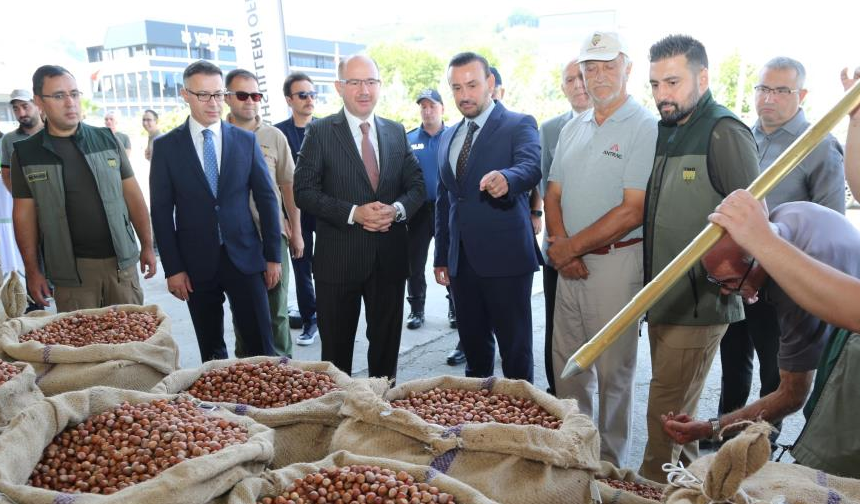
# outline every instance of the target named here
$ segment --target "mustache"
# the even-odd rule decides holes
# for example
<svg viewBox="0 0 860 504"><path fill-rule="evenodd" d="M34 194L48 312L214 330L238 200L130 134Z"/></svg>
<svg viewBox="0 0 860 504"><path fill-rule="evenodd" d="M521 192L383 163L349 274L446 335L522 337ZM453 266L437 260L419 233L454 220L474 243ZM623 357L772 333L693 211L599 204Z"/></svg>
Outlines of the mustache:
<svg viewBox="0 0 860 504"><path fill-rule="evenodd" d="M463 106L468 105L476 105L476 102L473 100L462 100L456 103L461 107Z"/></svg>
<svg viewBox="0 0 860 504"><path fill-rule="evenodd" d="M679 109L680 108L677 102L666 101L662 101L657 104L657 110L661 109L665 106L671 106L675 108L675 109Z"/></svg>

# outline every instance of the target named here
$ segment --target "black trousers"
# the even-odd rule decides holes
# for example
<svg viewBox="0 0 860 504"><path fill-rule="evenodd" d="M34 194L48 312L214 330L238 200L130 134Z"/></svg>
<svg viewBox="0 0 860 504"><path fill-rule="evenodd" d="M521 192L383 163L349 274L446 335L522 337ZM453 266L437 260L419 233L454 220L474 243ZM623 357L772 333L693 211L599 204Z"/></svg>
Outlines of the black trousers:
<svg viewBox="0 0 860 504"><path fill-rule="evenodd" d="M780 381L777 359L780 331L776 310L773 306L762 299L751 305L744 305L746 320L730 324L720 344L722 369L721 392L718 414L726 414L746 405L751 389L754 351L759 360L759 373L761 384L760 396L764 396L778 389Z"/></svg>
<svg viewBox="0 0 860 504"><path fill-rule="evenodd" d="M273 343L273 337L267 292L262 273L246 274L237 269L230 259L224 246L220 246L218 268L215 278L207 281L192 281L193 292L189 295L188 306L197 339L202 361L205 362L228 357L223 335L224 331L224 313L223 304L226 293L235 322L243 338L243 349L247 356L276 355Z"/></svg>
<svg viewBox="0 0 860 504"><path fill-rule="evenodd" d="M291 259L295 281L297 302L304 326L309 324L316 318L316 300L312 278L315 218L312 214L302 211L300 218L303 240L305 246L303 256L297 259Z"/></svg>
<svg viewBox="0 0 860 504"><path fill-rule="evenodd" d="M329 361L345 373L351 375L355 340L362 299L364 300L367 325L366 336L369 342L367 359L369 376L395 378L402 328L405 281L392 279L375 272L364 282L340 284L327 283L316 280L317 319L322 347L321 360Z"/></svg>
<svg viewBox="0 0 860 504"><path fill-rule="evenodd" d="M556 293L558 278L558 272L551 266L547 264L542 267L543 284L545 300L545 313L546 317L544 354L546 375L548 384L548 393L555 395L554 375L552 357L552 342L554 326L554 312Z"/></svg>
<svg viewBox="0 0 860 504"><path fill-rule="evenodd" d="M425 275L425 270L430 242L434 235L435 223L434 201L426 201L407 223L410 275L407 281L407 299L413 312L424 313L427 285Z"/></svg>

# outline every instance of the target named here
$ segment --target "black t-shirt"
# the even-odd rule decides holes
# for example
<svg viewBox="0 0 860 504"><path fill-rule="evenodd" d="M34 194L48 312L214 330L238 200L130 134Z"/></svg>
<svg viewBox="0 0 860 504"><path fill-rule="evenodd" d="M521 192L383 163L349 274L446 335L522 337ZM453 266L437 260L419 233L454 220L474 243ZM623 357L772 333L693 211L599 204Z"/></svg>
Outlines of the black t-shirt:
<svg viewBox="0 0 860 504"><path fill-rule="evenodd" d="M66 210L74 255L81 258L106 258L116 256L103 204L99 195L95 180L83 154L74 143L73 137L62 137L48 136L56 153L63 161L63 180L65 188ZM17 159L17 155L13 155L12 167L13 196L17 198L33 198ZM120 163L120 176L124 180L134 175L124 150L119 147Z"/></svg>

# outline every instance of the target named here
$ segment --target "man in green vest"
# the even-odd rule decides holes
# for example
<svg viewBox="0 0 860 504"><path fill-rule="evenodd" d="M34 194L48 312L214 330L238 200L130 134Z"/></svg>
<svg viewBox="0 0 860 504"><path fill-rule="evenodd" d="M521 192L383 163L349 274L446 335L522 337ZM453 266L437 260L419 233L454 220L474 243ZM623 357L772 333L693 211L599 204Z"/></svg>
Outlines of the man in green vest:
<svg viewBox="0 0 860 504"><path fill-rule="evenodd" d="M47 117L46 128L15 144L11 165L12 191L14 200L13 215L16 238L25 266L28 290L36 303L47 305L45 298L52 294L48 281L54 286L53 296L59 312L127 303L142 304L143 296L135 266L139 261L141 271L148 279L156 273L156 267L148 210L124 150L109 129L91 127L81 121L80 92L73 76L64 68L47 64L37 69L33 76L33 90L35 102ZM39 265L39 250L44 258L44 274ZM142 246L138 250L135 231Z"/></svg>
<svg viewBox="0 0 860 504"><path fill-rule="evenodd" d="M707 224L709 213L733 190L747 187L759 173L756 145L750 130L727 109L715 102L709 90L707 54L703 45L689 36L673 35L659 41L650 48L650 81L655 102L661 116L654 165L647 189L644 228L644 270L646 283L663 270ZM665 480L662 464L680 459L686 464L698 457L698 442L678 445L662 430L661 413L683 411L694 414L708 372L728 323L743 319L743 310L739 296L721 296L719 287L709 282L702 266L697 264L658 301L647 314L652 366L647 415L648 440L639 474L655 481Z"/></svg>

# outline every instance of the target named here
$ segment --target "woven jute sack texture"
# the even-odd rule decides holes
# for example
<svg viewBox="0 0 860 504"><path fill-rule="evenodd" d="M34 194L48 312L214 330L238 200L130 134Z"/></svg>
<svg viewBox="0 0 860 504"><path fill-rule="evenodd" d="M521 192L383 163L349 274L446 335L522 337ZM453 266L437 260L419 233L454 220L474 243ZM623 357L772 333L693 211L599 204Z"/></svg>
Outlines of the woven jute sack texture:
<svg viewBox="0 0 860 504"><path fill-rule="evenodd" d="M679 468L674 474L670 473L668 477L670 483L664 495L667 503L680 504L708 504L712 502L803 504L822 503L860 504L860 480L838 477L796 464L770 462L770 444L768 436L773 428L765 422L759 422L747 428L740 434L724 444L718 452L698 459L685 470Z"/></svg>
<svg viewBox="0 0 860 504"><path fill-rule="evenodd" d="M666 489L666 484L658 483L639 476L634 470L626 469L622 469L607 461L600 461L600 467L594 476L595 480L601 499L604 504L653 504L654 501L647 499L636 494L615 488L601 481L601 479L610 479L641 484L653 487L662 491Z"/></svg>
<svg viewBox="0 0 860 504"><path fill-rule="evenodd" d="M342 419L339 413L345 398L357 382L328 362L308 362L276 357L250 357L252 358L210 361L198 368L178 370L166 377L152 389L152 393L181 393L190 388L196 380L209 371L230 366L238 362L253 364L272 361L306 371L313 371L328 374L339 388L320 397L277 408L264 409L242 404L216 403L238 415L244 415L275 430L274 439L275 455L271 465L273 469L299 462L310 462L321 459L330 453L330 443L332 436Z"/></svg>
<svg viewBox="0 0 860 504"><path fill-rule="evenodd" d="M22 371L11 379L0 385L0 433L15 415L30 405L43 399L44 397L41 391L35 384L36 376L35 372L29 364L18 362L12 364Z"/></svg>
<svg viewBox="0 0 860 504"><path fill-rule="evenodd" d="M157 504L203 504L229 491L238 481L260 474L273 456L272 430L248 418L237 416L223 409L204 404L199 406L210 414L244 425L249 431L249 441L239 445L232 445L214 453L186 460L162 472L152 479L131 486L109 495L87 493L73 494L52 491L27 485L27 481L43 453L55 436L71 425L76 425L92 415L111 410L126 401L133 404L144 403L159 399L176 399L177 395L155 394L104 387L94 387L87 390L71 392L47 398L31 406L16 416L2 435L0 446L0 492L19 504L126 504L136 503Z"/></svg>
<svg viewBox="0 0 860 504"><path fill-rule="evenodd" d="M389 469L395 472L404 471L412 475L417 483L425 482L438 488L442 492L452 495L459 504L494 504L495 502L467 484L445 475L427 466L416 465L392 459L357 455L344 451L338 451L317 462L294 464L282 469L266 471L261 477L247 479L236 485L228 496L217 500L217 504L253 504L263 497L280 495L297 479L325 468L358 465L378 466L382 469Z"/></svg>
<svg viewBox="0 0 860 504"><path fill-rule="evenodd" d="M599 436L590 418L579 413L574 401L557 399L537 389L527 382L493 378L483 379L443 376L409 382L387 391L382 398L367 387L358 389L347 397L341 412L346 417L333 436L332 450L344 449L357 454L395 459L418 465L426 465L468 484L488 497L502 503L533 504L584 502L590 498L590 484L599 465ZM560 428L553 430L534 425L517 425L496 423L466 424L450 427L433 424L406 410L392 407L388 401L406 398L410 391L423 392L438 387L471 390L487 390L533 401L563 421Z"/></svg>
<svg viewBox="0 0 860 504"><path fill-rule="evenodd" d="M53 315L43 312L6 321L0 328L0 350L13 359L31 364L36 372L38 385L45 395L52 395L99 385L131 390L148 391L166 376L179 368L179 349L171 334L169 317L157 306L118 305L104 308L80 310ZM19 337L33 330L38 329L61 318L72 317L80 314L101 315L114 310L133 312L147 312L155 315L159 323L155 334L144 341L119 344L96 344L78 347L63 345L45 345L35 341L20 342Z"/></svg>

